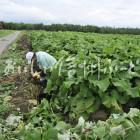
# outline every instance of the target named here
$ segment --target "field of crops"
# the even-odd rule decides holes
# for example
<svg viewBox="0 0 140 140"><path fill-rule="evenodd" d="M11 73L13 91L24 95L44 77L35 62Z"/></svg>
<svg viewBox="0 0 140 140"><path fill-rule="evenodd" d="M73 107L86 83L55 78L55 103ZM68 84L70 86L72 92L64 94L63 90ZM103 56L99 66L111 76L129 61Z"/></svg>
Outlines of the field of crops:
<svg viewBox="0 0 140 140"><path fill-rule="evenodd" d="M12 30L0 30L0 37L6 36L7 35L13 32Z"/></svg>
<svg viewBox="0 0 140 140"><path fill-rule="evenodd" d="M2 120L0 125L3 126L0 130L2 139L8 138L16 140L78 140L131 140L133 139L138 140L140 136L139 132L140 124L140 46L140 36L126 35L106 35L90 33L64 32L31 31L26 33L32 45L34 51L46 51L55 57L59 62L49 70L49 73L46 78L47 80L47 84L44 90L46 96L42 101L42 102L35 107L28 113L19 112L15 114L16 124L9 126L4 124L8 123ZM15 58L12 54L16 53L22 56L26 50L19 50L17 46L13 46L13 52L10 52L11 57L18 60L20 58Z"/></svg>

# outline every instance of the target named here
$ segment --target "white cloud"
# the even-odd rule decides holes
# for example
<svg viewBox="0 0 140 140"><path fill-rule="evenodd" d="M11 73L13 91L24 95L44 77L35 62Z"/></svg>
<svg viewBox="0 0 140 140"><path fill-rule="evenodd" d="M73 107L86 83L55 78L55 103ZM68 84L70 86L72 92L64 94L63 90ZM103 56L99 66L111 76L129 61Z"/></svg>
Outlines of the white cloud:
<svg viewBox="0 0 140 140"><path fill-rule="evenodd" d="M46 10L44 10L36 6L30 6L26 5L24 6L21 4L15 3L9 0L4 0L6 1L0 1L0 20L9 21L27 22L42 22L46 21L46 22L50 20L53 21L51 20L56 20L56 18L50 13Z"/></svg>
<svg viewBox="0 0 140 140"><path fill-rule="evenodd" d="M115 1L111 0L50 0L4 0L0 0L0 20L9 21L27 22L36 23L41 23L39 22L48 23L63 23L84 24L91 24L100 26L104 26L135 27L140 27L140 7L139 9L140 1L138 0L119 0Z"/></svg>

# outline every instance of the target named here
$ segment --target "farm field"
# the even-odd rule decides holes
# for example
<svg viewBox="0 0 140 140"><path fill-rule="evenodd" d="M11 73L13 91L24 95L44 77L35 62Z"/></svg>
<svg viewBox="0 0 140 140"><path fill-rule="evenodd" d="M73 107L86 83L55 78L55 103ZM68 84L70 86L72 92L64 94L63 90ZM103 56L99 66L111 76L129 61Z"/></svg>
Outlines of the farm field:
<svg viewBox="0 0 140 140"><path fill-rule="evenodd" d="M1 56L0 63L0 126L0 139L7 140L13 139L14 140L99 140L126 140L133 139L137 140L140 136L139 132L140 124L140 70L140 36L128 35L107 35L91 33L65 32L28 31L24 33L20 39L15 43ZM48 75L46 76L47 84L43 91L40 88L37 84L33 82L27 69L27 72L24 66L28 67L25 61L25 53L31 49L30 42L32 45L32 51L46 51L55 57L59 61L55 66L48 70ZM10 58L15 68L13 73L10 72L5 75L6 60ZM41 92L46 93L40 104L36 97Z"/></svg>
<svg viewBox="0 0 140 140"><path fill-rule="evenodd" d="M12 30L0 30L0 37L6 36L7 35L13 32Z"/></svg>

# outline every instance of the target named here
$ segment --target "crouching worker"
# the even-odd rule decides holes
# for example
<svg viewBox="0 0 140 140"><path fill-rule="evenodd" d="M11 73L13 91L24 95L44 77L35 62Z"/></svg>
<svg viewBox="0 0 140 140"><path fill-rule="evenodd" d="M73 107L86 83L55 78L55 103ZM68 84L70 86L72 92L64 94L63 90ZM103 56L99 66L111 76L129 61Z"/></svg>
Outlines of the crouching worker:
<svg viewBox="0 0 140 140"><path fill-rule="evenodd" d="M50 68L57 63L56 59L52 56L46 52L40 51L38 52L29 52L26 54L26 58L31 68L31 74L34 79L39 80L41 81L39 82L43 81L46 76L46 71Z"/></svg>
<svg viewBox="0 0 140 140"><path fill-rule="evenodd" d="M38 96L37 97L40 103L43 98L47 98L49 100L51 97L51 95L46 95L48 94L44 93L44 88L46 87L47 83L46 76L47 78L49 68L50 68L57 63L56 59L54 57L47 53L42 51L38 51L40 52L29 52L26 54L26 58L31 69L31 76L32 76L34 80L32 81L40 85L41 86L40 88L40 92Z"/></svg>
<svg viewBox="0 0 140 140"><path fill-rule="evenodd" d="M46 78L46 73L47 69L48 69L57 63L56 59L52 56L46 52L40 51L38 52L29 52L26 54L26 58L31 67L31 74L33 78L37 81L39 81L40 84L44 87L45 87L47 83Z"/></svg>

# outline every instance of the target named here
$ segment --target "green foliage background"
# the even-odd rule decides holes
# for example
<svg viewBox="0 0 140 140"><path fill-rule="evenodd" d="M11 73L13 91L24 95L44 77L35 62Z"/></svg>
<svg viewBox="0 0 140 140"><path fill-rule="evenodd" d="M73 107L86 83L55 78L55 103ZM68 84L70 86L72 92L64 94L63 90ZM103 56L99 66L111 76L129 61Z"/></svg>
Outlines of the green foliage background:
<svg viewBox="0 0 140 140"><path fill-rule="evenodd" d="M0 139L29 140L98 140L96 139L105 140L118 140L133 139L138 140L140 135L139 133L140 121L139 99L140 99L140 58L139 60L140 52L140 36L126 35L106 35L90 33L64 32L55 32L34 31L30 32L26 32L30 40L34 51L46 51L56 57L58 61L57 65L56 65L50 69L52 75L47 75L48 82L45 90L46 94L46 99L42 100L40 104L36 107L28 114L17 114L21 116L21 120L14 125L8 125L5 119L0 119ZM88 117L100 109L103 108L108 112L110 117L105 121L97 121ZM10 52L10 56L16 59L20 63L18 50L15 45L15 50ZM128 113L124 113L125 107L132 109ZM13 54L18 51L18 56ZM48 100L47 96L51 96L50 100ZM20 54L23 56L24 52ZM136 106L138 108L131 108Z"/></svg>

